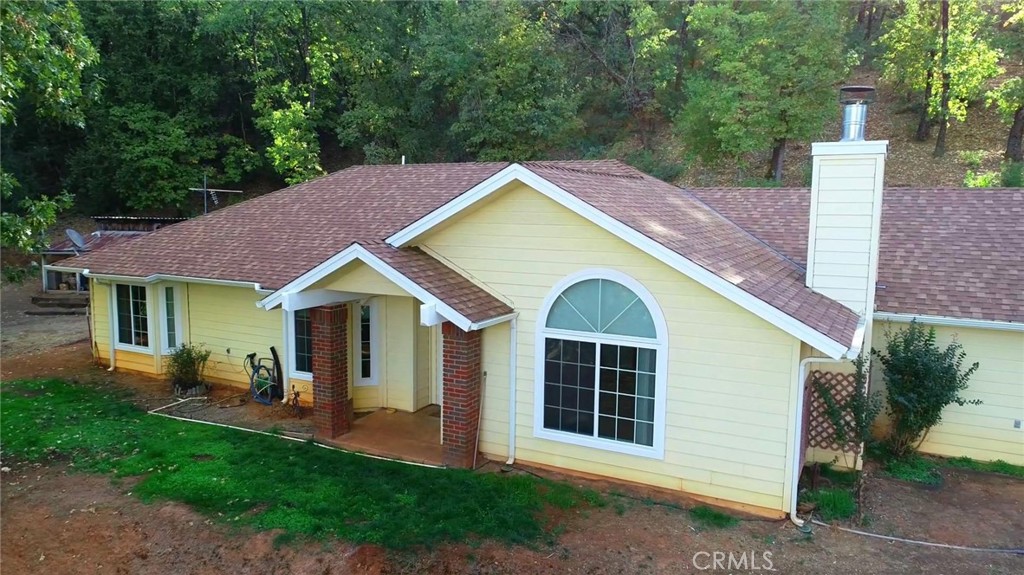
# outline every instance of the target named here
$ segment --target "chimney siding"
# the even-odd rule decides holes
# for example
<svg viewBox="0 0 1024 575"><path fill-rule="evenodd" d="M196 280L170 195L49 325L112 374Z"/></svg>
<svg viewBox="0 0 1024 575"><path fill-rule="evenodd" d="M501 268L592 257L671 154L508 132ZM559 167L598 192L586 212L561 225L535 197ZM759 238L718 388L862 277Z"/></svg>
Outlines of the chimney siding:
<svg viewBox="0 0 1024 575"><path fill-rule="evenodd" d="M835 300L862 316L873 313L877 273L884 166L888 141L852 141L848 142L814 143L812 147L813 165L806 285L815 291Z"/></svg>

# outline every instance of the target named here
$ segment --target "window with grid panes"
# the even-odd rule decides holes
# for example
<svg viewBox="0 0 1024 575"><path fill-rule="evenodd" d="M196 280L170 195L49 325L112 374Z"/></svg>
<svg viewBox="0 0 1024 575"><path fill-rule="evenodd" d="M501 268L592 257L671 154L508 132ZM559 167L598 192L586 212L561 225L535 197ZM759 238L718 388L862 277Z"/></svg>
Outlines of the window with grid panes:
<svg viewBox="0 0 1024 575"><path fill-rule="evenodd" d="M660 344L651 312L637 294L618 282L599 278L585 280L572 285L558 295L547 316L544 336L543 425L545 429L601 439L650 447L655 444L657 360Z"/></svg>

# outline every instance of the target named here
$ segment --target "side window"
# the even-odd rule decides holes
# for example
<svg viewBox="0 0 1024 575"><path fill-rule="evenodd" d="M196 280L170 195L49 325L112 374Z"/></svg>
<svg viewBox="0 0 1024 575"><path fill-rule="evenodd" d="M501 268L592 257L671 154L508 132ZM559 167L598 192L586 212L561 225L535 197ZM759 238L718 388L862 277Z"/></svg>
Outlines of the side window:
<svg viewBox="0 0 1024 575"><path fill-rule="evenodd" d="M312 326L309 309L294 311L294 343L293 347L294 363L294 371L298 372L312 374Z"/></svg>
<svg viewBox="0 0 1024 575"><path fill-rule="evenodd" d="M125 345L149 348L149 328L146 286L117 284L115 288L116 292L116 298L117 343Z"/></svg>

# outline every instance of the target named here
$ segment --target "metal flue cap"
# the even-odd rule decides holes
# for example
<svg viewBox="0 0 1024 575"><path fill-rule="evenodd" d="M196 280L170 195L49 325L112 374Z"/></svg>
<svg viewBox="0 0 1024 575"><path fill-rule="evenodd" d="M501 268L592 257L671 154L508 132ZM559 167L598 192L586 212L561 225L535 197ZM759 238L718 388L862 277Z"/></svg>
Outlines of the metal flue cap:
<svg viewBox="0 0 1024 575"><path fill-rule="evenodd" d="M871 86L844 86L839 89L839 102L844 105L855 104L869 104L875 101L876 89Z"/></svg>

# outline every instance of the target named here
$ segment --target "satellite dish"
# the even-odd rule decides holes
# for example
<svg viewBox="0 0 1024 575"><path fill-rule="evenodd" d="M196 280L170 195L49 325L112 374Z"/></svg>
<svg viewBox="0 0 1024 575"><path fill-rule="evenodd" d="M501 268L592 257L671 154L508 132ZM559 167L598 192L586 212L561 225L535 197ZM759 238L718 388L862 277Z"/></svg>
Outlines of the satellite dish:
<svg viewBox="0 0 1024 575"><path fill-rule="evenodd" d="M67 228L65 232L69 240L79 249L86 249L86 241L80 233L73 229Z"/></svg>

